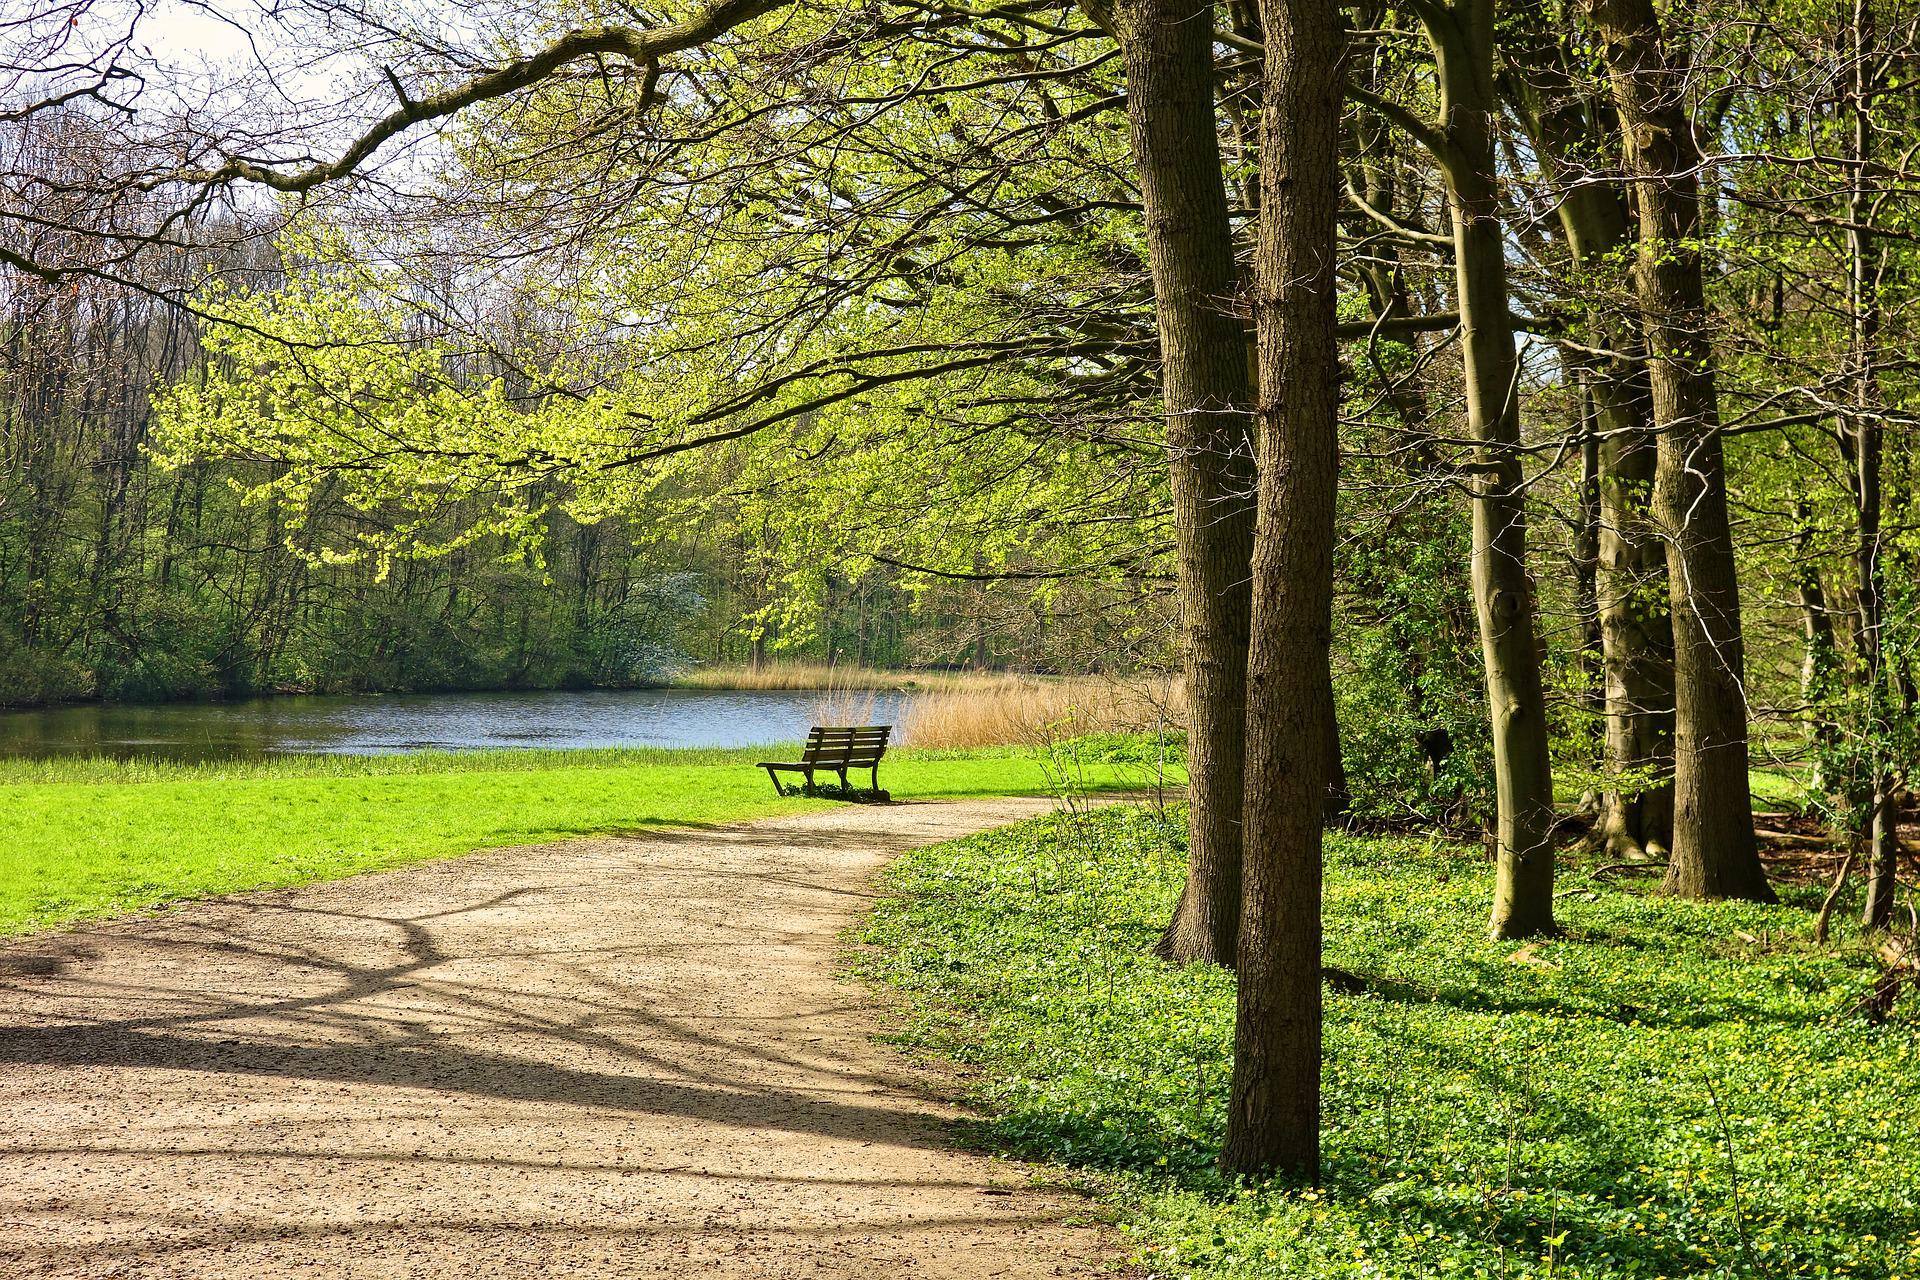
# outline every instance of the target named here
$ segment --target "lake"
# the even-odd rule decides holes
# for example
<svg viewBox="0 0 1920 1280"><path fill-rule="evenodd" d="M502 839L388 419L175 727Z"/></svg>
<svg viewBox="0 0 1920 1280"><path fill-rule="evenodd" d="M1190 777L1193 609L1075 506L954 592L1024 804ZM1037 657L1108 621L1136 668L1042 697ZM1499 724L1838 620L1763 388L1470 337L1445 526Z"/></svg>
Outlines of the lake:
<svg viewBox="0 0 1920 1280"><path fill-rule="evenodd" d="M355 696L291 696L235 702L153 705L96 704L0 712L0 755L41 757L65 755L144 756L191 760L307 753L374 754L412 751L504 748L735 747L799 741L819 718L824 694L817 691L652 689L608 691L547 691ZM882 723L896 722L903 693L873 693L871 717ZM861 693L855 704L864 716L868 694Z"/></svg>

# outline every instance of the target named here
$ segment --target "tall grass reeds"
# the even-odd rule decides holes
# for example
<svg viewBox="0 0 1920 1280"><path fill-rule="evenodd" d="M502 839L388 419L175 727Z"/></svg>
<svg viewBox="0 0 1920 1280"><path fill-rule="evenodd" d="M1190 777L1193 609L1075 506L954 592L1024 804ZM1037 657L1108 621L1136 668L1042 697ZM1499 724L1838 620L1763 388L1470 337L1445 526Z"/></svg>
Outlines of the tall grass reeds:
<svg viewBox="0 0 1920 1280"><path fill-rule="evenodd" d="M670 684L680 688L776 691L824 691L938 689L966 687L981 682L994 682L1007 678L996 674L961 671L917 671L887 670L812 662L780 661L758 665L716 665L691 668L675 676Z"/></svg>
<svg viewBox="0 0 1920 1280"><path fill-rule="evenodd" d="M963 748L1013 744L1040 745L1089 734L1143 732L1184 726L1186 713L1183 685L1175 678L1140 675L1123 677L1004 677L994 683L955 689L911 693L901 710L900 740L907 745L924 748Z"/></svg>

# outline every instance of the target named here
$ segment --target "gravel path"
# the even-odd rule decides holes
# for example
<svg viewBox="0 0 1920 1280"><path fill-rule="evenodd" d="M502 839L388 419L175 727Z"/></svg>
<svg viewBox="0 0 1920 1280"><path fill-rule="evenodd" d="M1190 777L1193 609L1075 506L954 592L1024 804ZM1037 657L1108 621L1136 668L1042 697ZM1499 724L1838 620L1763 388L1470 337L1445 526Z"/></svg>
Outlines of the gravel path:
<svg viewBox="0 0 1920 1280"><path fill-rule="evenodd" d="M873 1007L862 991L834 977L838 932L868 901L870 877L891 853L1034 815L1045 801L1003 800L845 807L748 825L500 850L294 890L247 894L130 920L29 937L0 947L0 1274L9 1277L515 1277L1088 1277L1105 1273L1111 1250L1073 1195L1033 1189L1022 1167L951 1148L948 1109L923 1097L910 1068L871 1040Z"/></svg>

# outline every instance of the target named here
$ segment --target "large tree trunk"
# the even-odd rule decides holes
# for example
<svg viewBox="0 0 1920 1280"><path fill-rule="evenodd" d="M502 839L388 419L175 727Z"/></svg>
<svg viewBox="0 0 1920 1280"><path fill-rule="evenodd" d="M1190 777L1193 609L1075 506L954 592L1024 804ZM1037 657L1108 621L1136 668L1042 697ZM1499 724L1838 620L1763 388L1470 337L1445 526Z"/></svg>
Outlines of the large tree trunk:
<svg viewBox="0 0 1920 1280"><path fill-rule="evenodd" d="M1249 662L1246 803L1247 837L1233 1081L1221 1166L1234 1174L1280 1173L1303 1181L1318 1179L1322 1001L1321 946L1322 806L1328 780L1325 734L1333 698L1329 664L1337 455L1338 361L1335 324L1335 213L1344 36L1335 0L1273 0L1266 12L1265 80L1261 138L1261 215L1256 294L1261 395L1259 519L1253 566L1253 641Z"/></svg>
<svg viewBox="0 0 1920 1280"><path fill-rule="evenodd" d="M1352 794L1345 772L1336 702L1330 698L1323 714L1321 733L1325 773L1321 810L1324 826L1340 826L1351 816ZM1250 350L1250 358L1254 363L1251 385L1254 401L1260 400L1260 388L1257 350Z"/></svg>
<svg viewBox="0 0 1920 1280"><path fill-rule="evenodd" d="M1211 5L1203 0L1131 0L1099 16L1113 25L1124 53L1130 130L1141 189L1159 328L1189 707L1190 844L1187 885L1158 949L1167 959L1232 964L1237 944L1242 853L1241 828L1249 609L1248 578L1254 518L1249 379L1242 322L1231 312L1238 276L1215 125Z"/></svg>
<svg viewBox="0 0 1920 1280"><path fill-rule="evenodd" d="M1900 851L1893 774L1888 752L1890 691L1884 657L1883 490L1881 474L1883 447L1877 344L1879 339L1878 254L1871 229L1876 184L1865 176L1876 150L1872 109L1879 90L1871 0L1854 0L1852 11L1853 92L1852 97L1854 167L1848 201L1849 305L1851 316L1851 362L1857 397L1851 429L1856 513L1856 589L1862 675L1866 684L1868 715L1864 730L1869 753L1869 773L1861 835L1869 875L1862 922L1867 928L1884 928L1892 917Z"/></svg>
<svg viewBox="0 0 1920 1280"><path fill-rule="evenodd" d="M1580 429L1580 472L1575 493L1576 520L1572 530L1571 559L1575 582L1575 606L1580 629L1579 665L1582 682L1580 734L1584 754L1596 765L1604 765L1605 725L1604 642L1598 599L1601 466L1601 442L1592 386L1593 372L1562 354L1562 367L1577 388ZM1590 787L1582 796L1580 810L1597 817L1604 806L1604 794Z"/></svg>
<svg viewBox="0 0 1920 1280"><path fill-rule="evenodd" d="M1606 690L1606 760L1612 776L1641 779L1635 784L1617 786L1607 793L1601 830L1609 850L1618 857L1665 859L1670 849L1673 823L1673 637L1667 595L1665 550L1649 519L1658 446L1650 434L1651 396L1644 365L1624 369L1613 363L1595 389L1601 432L1601 531L1597 602L1602 626Z"/></svg>
<svg viewBox="0 0 1920 1280"><path fill-rule="evenodd" d="M1519 938L1553 931L1552 795L1547 727L1532 587L1527 564L1527 533L1520 459L1519 369L1508 301L1508 281L1492 123L1498 111L1493 78L1493 6L1490 0L1459 0L1445 8L1423 4L1419 11L1435 53L1441 89L1441 119L1435 150L1447 182L1452 219L1469 425L1476 442L1473 510L1473 580L1491 722L1498 812L1495 836L1497 875L1491 930L1496 937Z"/></svg>
<svg viewBox="0 0 1920 1280"><path fill-rule="evenodd" d="M1438 599L1442 609L1406 656L1405 686L1410 726L1432 774L1441 767L1452 739L1443 726L1429 718L1432 708L1423 681L1434 653L1464 653L1477 637L1470 580L1471 562L1443 556L1434 567L1440 576L1432 582L1389 574L1375 575L1356 585L1376 617L1391 618L1426 600ZM1392 369L1382 344L1370 340L1354 359L1367 361L1402 434L1406 481L1424 490L1415 501L1429 516L1450 499L1452 471L1437 447L1429 381L1440 373L1430 362L1431 345L1416 331L1394 336L1413 354L1410 371ZM1361 202L1374 214L1394 221L1405 217L1400 192L1403 162L1398 138L1374 112L1361 112L1352 122L1351 148ZM1346 264L1360 273L1374 321L1389 323L1417 314L1399 246L1388 236ZM1393 40L1370 40L1368 57L1349 63L1349 80L1376 96L1390 92L1403 55ZM1367 4L1351 12L1350 22L1363 29L1386 28L1397 19L1383 5ZM1456 811L1461 803L1457 785L1446 807Z"/></svg>
<svg viewBox="0 0 1920 1280"><path fill-rule="evenodd" d="M1749 778L1743 640L1700 248L1699 154L1685 105L1685 69L1667 56L1652 0L1587 0L1608 67L1639 212L1639 252L1633 279L1644 332L1658 438L1653 508L1666 541L1675 651L1675 807L1673 848L1666 881L1668 891L1684 897L1774 899L1755 848Z"/></svg>
<svg viewBox="0 0 1920 1280"><path fill-rule="evenodd" d="M1634 785L1615 784L1604 794L1597 832L1612 857L1665 859L1670 849L1673 808L1673 660L1664 545L1649 515L1657 458L1651 387L1638 333L1602 302L1588 311L1588 346L1614 354L1578 357L1593 379L1590 385L1599 437L1599 540L1594 599L1602 636L1606 771L1613 779L1638 779ZM1618 155L1618 147L1599 131L1592 102L1584 100L1563 64L1564 42L1539 18L1524 24L1508 46L1509 86L1544 171L1555 184L1560 224L1582 291L1603 299L1619 276L1612 264L1631 241L1632 227L1623 191L1591 180L1593 167Z"/></svg>

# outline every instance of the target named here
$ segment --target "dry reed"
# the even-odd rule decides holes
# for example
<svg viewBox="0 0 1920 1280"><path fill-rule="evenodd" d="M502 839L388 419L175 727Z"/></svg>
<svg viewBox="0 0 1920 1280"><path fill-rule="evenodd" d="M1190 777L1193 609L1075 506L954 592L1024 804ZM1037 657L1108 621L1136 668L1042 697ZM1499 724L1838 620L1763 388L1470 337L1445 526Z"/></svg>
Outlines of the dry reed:
<svg viewBox="0 0 1920 1280"><path fill-rule="evenodd" d="M1011 678L996 685L910 694L900 712L900 740L907 745L931 748L958 748L1014 744L1036 744L1092 733L1143 731L1185 725L1184 691L1178 681L1148 677L1106 678L1099 677Z"/></svg>
<svg viewBox="0 0 1920 1280"><path fill-rule="evenodd" d="M833 693L856 690L958 689L996 684L1011 678L993 673L883 670L853 666L781 661L754 666L737 665L697 667L677 675L672 682L678 688L783 691L825 691Z"/></svg>

